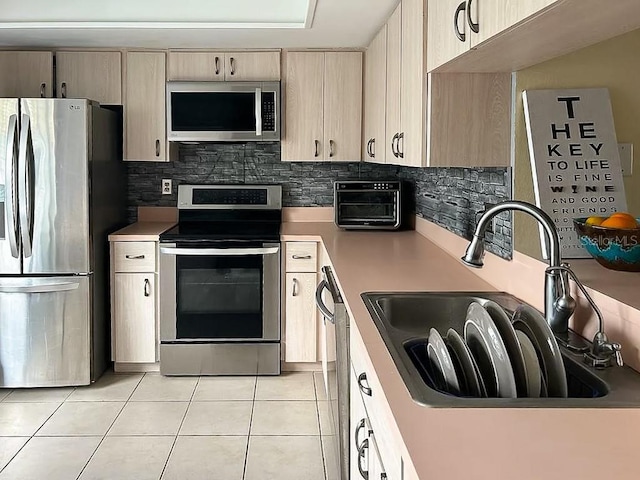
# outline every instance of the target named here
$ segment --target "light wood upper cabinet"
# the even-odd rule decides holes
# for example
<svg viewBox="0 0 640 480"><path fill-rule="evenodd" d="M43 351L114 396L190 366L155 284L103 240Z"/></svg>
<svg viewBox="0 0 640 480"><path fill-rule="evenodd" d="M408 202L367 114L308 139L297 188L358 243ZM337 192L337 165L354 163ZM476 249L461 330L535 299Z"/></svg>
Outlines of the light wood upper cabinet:
<svg viewBox="0 0 640 480"><path fill-rule="evenodd" d="M294 161L299 160L320 160L324 159L323 144L323 104L324 52L287 52L285 60L284 107L284 135L281 141L282 159Z"/></svg>
<svg viewBox="0 0 640 480"><path fill-rule="evenodd" d="M387 46L387 26L384 25L370 44L365 54L364 90L363 146L362 144L363 160L378 163L385 163L385 132L386 80Z"/></svg>
<svg viewBox="0 0 640 480"><path fill-rule="evenodd" d="M341 161L360 160L361 153L360 140L362 133L362 52L326 52L325 57L324 88L324 135L325 159Z"/></svg>
<svg viewBox="0 0 640 480"><path fill-rule="evenodd" d="M384 103L386 108L385 119L385 139L384 143L385 159L386 163L390 163L395 164L399 162L396 150L396 141L401 131L401 116L400 112L401 104L402 42L402 1L388 20L387 27L386 70L386 98Z"/></svg>
<svg viewBox="0 0 640 480"><path fill-rule="evenodd" d="M280 52L234 52L234 53L224 53L225 75L225 81L279 81L281 77L280 68Z"/></svg>
<svg viewBox="0 0 640 480"><path fill-rule="evenodd" d="M0 55L0 97L53 97L53 52L33 51L2 51Z"/></svg>
<svg viewBox="0 0 640 480"><path fill-rule="evenodd" d="M439 0L428 2L428 12L427 69L430 70L443 64L469 50L470 46L470 30L466 14L466 3L462 0ZM457 7L462 3L465 9L457 11ZM478 4L481 0L477 0L471 4Z"/></svg>
<svg viewBox="0 0 640 480"><path fill-rule="evenodd" d="M124 159L136 161L168 161L166 135L165 90L165 52L126 52L125 87L125 140Z"/></svg>
<svg viewBox="0 0 640 480"><path fill-rule="evenodd" d="M284 134L281 144L283 161L360 160L360 154L362 107L362 54L358 52L286 52L284 64Z"/></svg>
<svg viewBox="0 0 640 480"><path fill-rule="evenodd" d="M219 52L181 52L169 51L168 56L167 81L220 81L224 80L224 54Z"/></svg>
<svg viewBox="0 0 640 480"><path fill-rule="evenodd" d="M402 55L401 100L400 109L402 130L398 142L397 150L399 151L402 165L418 167L423 166L425 161L425 113L426 97L424 89L425 81L425 55L426 51L425 18L425 0L402 0Z"/></svg>
<svg viewBox="0 0 640 480"><path fill-rule="evenodd" d="M86 98L97 101L103 104L122 104L121 89L122 84L121 69L121 52L98 52L62 51L56 53L56 92L58 98Z"/></svg>
<svg viewBox="0 0 640 480"><path fill-rule="evenodd" d="M167 80L172 81L280 81L280 52L213 52L200 51L196 52L180 51L170 51L168 59Z"/></svg>
<svg viewBox="0 0 640 480"><path fill-rule="evenodd" d="M451 74L431 73L428 77L428 95L429 101L427 105L428 131L426 151L427 157L427 165L443 167L458 166L510 166L511 73L455 73Z"/></svg>
<svg viewBox="0 0 640 480"><path fill-rule="evenodd" d="M470 47L474 47L501 32L506 30L511 27L552 5L560 0L525 0L506 2L503 0L477 0L467 3L467 8L470 8L470 13L471 20L466 23L468 28L470 23L477 24L478 33L471 31L471 40Z"/></svg>

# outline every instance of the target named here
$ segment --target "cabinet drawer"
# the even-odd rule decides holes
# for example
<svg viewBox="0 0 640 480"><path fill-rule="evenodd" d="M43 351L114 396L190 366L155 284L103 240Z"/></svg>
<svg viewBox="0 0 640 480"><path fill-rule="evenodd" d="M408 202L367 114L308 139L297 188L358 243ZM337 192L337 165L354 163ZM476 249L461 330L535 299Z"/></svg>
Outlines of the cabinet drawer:
<svg viewBox="0 0 640 480"><path fill-rule="evenodd" d="M317 242L286 242L285 271L288 272L317 272Z"/></svg>
<svg viewBox="0 0 640 480"><path fill-rule="evenodd" d="M156 269L156 242L114 242L113 250L114 260L114 266L115 272L154 272Z"/></svg>

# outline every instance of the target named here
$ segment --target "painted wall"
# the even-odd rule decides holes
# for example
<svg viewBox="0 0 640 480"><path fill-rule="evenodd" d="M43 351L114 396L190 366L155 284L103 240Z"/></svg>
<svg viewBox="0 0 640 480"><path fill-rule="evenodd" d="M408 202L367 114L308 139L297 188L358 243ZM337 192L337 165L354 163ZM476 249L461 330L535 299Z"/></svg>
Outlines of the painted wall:
<svg viewBox="0 0 640 480"><path fill-rule="evenodd" d="M333 206L333 181L359 179L406 179L415 190L414 205L409 206L419 215L465 238L470 239L478 216L487 203L493 204L510 198L510 168L465 169L461 168L416 168L366 163L280 162L280 144L276 142L250 142L243 144L222 143L218 144L180 145L178 160L169 163L127 162L129 221L135 222L137 206L175 206L177 202L177 185L181 183L275 183L283 185L283 205L288 206ZM487 249L504 258L512 258L511 217L507 214L494 222L494 232L487 234ZM173 179L173 195L162 195L160 189L162 178Z"/></svg>
<svg viewBox="0 0 640 480"><path fill-rule="evenodd" d="M640 29L618 37L529 68L517 73L516 85L515 140L514 198L535 203L521 92L527 89L609 87L618 143L633 143L635 148L634 157L636 162L640 157ZM535 221L517 213L514 219L514 238L516 250L536 258L541 258L538 229ZM636 165L632 176L624 177L624 181L629 212L640 217L640 165Z"/></svg>

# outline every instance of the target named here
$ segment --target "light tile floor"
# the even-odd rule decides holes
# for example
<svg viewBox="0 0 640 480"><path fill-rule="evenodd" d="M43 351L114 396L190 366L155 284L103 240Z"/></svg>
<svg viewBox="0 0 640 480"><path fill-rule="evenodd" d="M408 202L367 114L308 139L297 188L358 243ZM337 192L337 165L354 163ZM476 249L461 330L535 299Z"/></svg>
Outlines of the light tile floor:
<svg viewBox="0 0 640 480"><path fill-rule="evenodd" d="M158 374L106 374L92 386L73 388L0 390L0 480L99 480L201 480L205 479L244 480L326 480L321 433L325 434L328 423L328 409L321 372L288 373L275 377L164 377Z"/></svg>

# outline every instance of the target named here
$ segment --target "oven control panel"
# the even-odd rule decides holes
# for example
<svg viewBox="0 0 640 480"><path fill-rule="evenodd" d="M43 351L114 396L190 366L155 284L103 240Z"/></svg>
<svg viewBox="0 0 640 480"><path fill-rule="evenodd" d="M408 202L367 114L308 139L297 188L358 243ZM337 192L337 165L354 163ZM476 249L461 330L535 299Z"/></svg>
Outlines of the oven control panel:
<svg viewBox="0 0 640 480"><path fill-rule="evenodd" d="M239 184L235 185L178 185L178 209L207 210L233 210L237 209L260 210L280 210L282 206L282 189L280 185L258 185Z"/></svg>
<svg viewBox="0 0 640 480"><path fill-rule="evenodd" d="M240 188L231 190L225 189L208 188L206 189L194 189L192 201L193 205L267 205L267 191L262 189L244 189Z"/></svg>
<svg viewBox="0 0 640 480"><path fill-rule="evenodd" d="M385 191L400 191L400 181L337 181L335 184L335 191L378 191L380 190Z"/></svg>

